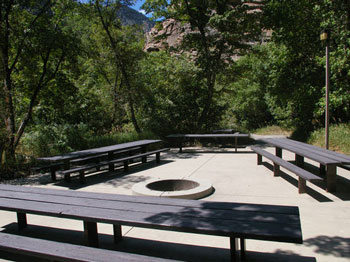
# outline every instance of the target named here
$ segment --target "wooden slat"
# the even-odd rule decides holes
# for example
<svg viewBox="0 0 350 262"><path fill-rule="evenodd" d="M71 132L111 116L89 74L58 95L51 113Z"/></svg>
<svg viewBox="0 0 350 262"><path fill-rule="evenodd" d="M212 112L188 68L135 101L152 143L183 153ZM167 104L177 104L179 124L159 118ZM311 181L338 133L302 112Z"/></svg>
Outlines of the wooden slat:
<svg viewBox="0 0 350 262"><path fill-rule="evenodd" d="M178 206L157 205L142 203L135 203L94 199L88 199L60 196L47 195L44 200L40 194L15 192L0 192L0 197L5 198L32 201L38 201L48 203L63 204L80 207L98 207L102 209L118 210L121 212L125 210L137 212L144 212L152 215L160 213L164 213L171 212L180 214L195 218L200 217L214 219L225 219L234 221L238 220L247 221L253 221L273 223L299 223L299 215L281 214L276 213L245 211L239 211L223 209L218 209L214 210L203 207L198 207L186 208Z"/></svg>
<svg viewBox="0 0 350 262"><path fill-rule="evenodd" d="M102 249L88 247L52 241L33 238L3 233L0 233L0 250L20 254L32 256L57 261L78 262L109 262L113 261L134 262L138 261L143 262L174 261L176 260L171 260L134 254Z"/></svg>
<svg viewBox="0 0 350 262"><path fill-rule="evenodd" d="M162 152L169 150L169 148L164 148L158 150L146 152L146 153L139 154L125 157L111 160L103 161L102 161L98 163L92 163L84 165L85 166L75 167L70 169L64 170L59 173L64 174L69 174L77 172L84 171L95 168L112 164L120 163L125 161L132 160L146 156Z"/></svg>
<svg viewBox="0 0 350 262"><path fill-rule="evenodd" d="M167 138L227 138L244 137L249 137L249 135L247 134L236 133L234 134L180 134L168 135Z"/></svg>
<svg viewBox="0 0 350 262"><path fill-rule="evenodd" d="M112 194L89 192L65 190L31 187L8 185L0 184L0 190L5 191L25 192L29 192L46 195L43 198L47 195L68 196L90 199L111 200L134 203L143 203L155 205L163 205L178 206L190 208L199 207L197 208L216 209L222 209L242 211L265 212L273 213L290 214L300 215L298 207L292 206L265 205L263 204L251 204L228 202L205 201L199 200L177 199L142 196L133 196L116 194Z"/></svg>
<svg viewBox="0 0 350 262"><path fill-rule="evenodd" d="M328 157L325 157L316 153L299 148L289 144L284 141L283 141L276 139L266 138L268 139L260 139L265 142L272 145L295 153L318 162L324 165L335 164L339 164L339 161L337 161Z"/></svg>
<svg viewBox="0 0 350 262"><path fill-rule="evenodd" d="M183 232L204 234L222 236L232 236L241 237L249 239L255 239L277 241L296 243L302 243L301 228L299 223L287 224L283 224L268 222L244 221L221 219L211 219L198 217L195 219L191 216L185 216L191 211L186 209L180 214L172 212L164 212L155 214L151 214L143 212L137 212L126 210L122 211L88 207L74 206L41 202L0 198L0 208L4 210L57 217L68 218L92 222L96 222L157 229Z"/></svg>
<svg viewBox="0 0 350 262"><path fill-rule="evenodd" d="M38 160L54 162L67 160L80 158L95 155L112 152L120 150L122 150L135 147L145 146L153 144L163 142L160 140L141 140L137 141L131 142L126 143L96 148L90 149L74 152L52 157L46 157L38 158Z"/></svg>
<svg viewBox="0 0 350 262"><path fill-rule="evenodd" d="M311 152L316 152L320 155L326 157L336 160L340 162L346 163L350 163L350 156L349 156L342 154L329 150L315 146L297 141L289 139L281 138L280 140L286 143L288 143L292 145Z"/></svg>

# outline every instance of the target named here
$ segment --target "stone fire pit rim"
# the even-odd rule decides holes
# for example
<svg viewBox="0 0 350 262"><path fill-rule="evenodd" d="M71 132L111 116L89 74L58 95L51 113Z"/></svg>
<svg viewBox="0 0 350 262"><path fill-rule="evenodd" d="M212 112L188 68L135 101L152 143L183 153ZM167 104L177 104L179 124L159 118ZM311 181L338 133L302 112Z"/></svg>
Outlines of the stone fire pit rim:
<svg viewBox="0 0 350 262"><path fill-rule="evenodd" d="M163 197L172 198L195 199L199 199L209 195L213 192L213 188L211 182L203 179L184 178L178 179L180 178L166 178L162 179L157 177L156 179L151 179L135 184L132 188L133 195ZM190 181L195 183L192 184L197 184L199 185L191 189L172 191L166 191L154 190L150 189L149 185L162 181L168 181L171 180L179 180L183 181L185 180Z"/></svg>

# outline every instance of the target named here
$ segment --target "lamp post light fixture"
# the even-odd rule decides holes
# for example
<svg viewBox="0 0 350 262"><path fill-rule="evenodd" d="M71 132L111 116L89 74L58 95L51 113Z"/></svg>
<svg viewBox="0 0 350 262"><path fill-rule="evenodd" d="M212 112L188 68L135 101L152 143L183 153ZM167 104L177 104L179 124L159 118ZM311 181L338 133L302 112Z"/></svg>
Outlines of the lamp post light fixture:
<svg viewBox="0 0 350 262"><path fill-rule="evenodd" d="M329 89L330 85L329 76L329 46L330 34L329 30L326 29L322 31L320 35L320 40L324 42L325 42L326 50L326 73L325 77L326 87L326 100L325 119L325 145L326 149L329 149Z"/></svg>

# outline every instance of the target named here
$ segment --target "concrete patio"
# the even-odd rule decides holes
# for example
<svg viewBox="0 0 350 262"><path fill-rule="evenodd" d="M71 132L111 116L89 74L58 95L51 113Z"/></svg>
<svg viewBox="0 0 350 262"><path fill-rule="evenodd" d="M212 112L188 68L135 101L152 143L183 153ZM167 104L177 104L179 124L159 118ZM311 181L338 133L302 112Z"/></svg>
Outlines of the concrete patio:
<svg viewBox="0 0 350 262"><path fill-rule="evenodd" d="M136 183L150 179L159 178L192 178L210 180L215 189L214 193L203 199L211 201L219 201L287 205L294 205L299 207L304 243L300 245L266 241L247 240L247 261L332 262L350 262L350 172L338 167L337 192L333 194L325 192L323 183L315 185L307 182L308 188L307 194L298 194L297 185L297 177L283 169L280 177L273 177L271 163L263 159L263 166L256 165L256 155L247 146L234 153L234 149L212 148L185 148L181 154L175 148L161 156L161 165L156 165L154 161L131 168L127 174L120 171L97 175L87 176L86 184L80 185L78 179L73 178L71 183L65 183L61 178L56 183L51 183L49 174L38 175L28 179L15 182L29 186L49 187L60 189L122 194L132 194L131 188ZM123 227L124 240L117 245L113 245L112 226L107 224L99 224L100 240L100 247L104 248L187 261L229 261L229 238L137 228ZM29 215L28 220L29 226L22 234L57 241L62 241L79 244L83 244L82 222L78 221ZM16 233L16 213L0 211L0 231ZM4 253L0 253L0 261L35 261L27 257ZM294 155L284 151L284 159L294 160ZM318 166L317 164L305 159L307 163ZM273 152L272 147L267 150Z"/></svg>

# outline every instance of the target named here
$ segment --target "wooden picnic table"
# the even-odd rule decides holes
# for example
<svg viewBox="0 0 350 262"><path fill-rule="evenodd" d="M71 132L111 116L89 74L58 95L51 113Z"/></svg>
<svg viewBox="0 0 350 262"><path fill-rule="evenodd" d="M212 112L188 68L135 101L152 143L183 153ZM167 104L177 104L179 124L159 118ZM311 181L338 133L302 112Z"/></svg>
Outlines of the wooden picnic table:
<svg viewBox="0 0 350 262"><path fill-rule="evenodd" d="M240 239L241 249L241 257L245 257L245 239L251 239L293 243L303 243L299 211L297 206L285 206L223 202L164 198L87 192L7 185L0 185L0 209L17 213L17 219L19 230L27 227L27 214L73 219L83 221L84 225L84 237L88 246L98 247L98 236L97 223L105 223L113 225L115 243L122 240L122 226L128 226L209 235L229 237L231 248L231 261L237 261L238 238Z"/></svg>
<svg viewBox="0 0 350 262"><path fill-rule="evenodd" d="M304 163L304 157L320 163L320 173L326 175L327 192L336 192L336 167L346 164L350 164L350 156L315 146L290 139L284 138L262 138L260 140L275 147L275 152L276 156L282 157L282 149L295 153L295 161L298 166L303 167Z"/></svg>
<svg viewBox="0 0 350 262"><path fill-rule="evenodd" d="M183 141L187 138L196 138L200 139L205 138L234 138L235 144L235 152L237 152L238 137L239 138L248 138L250 134L246 134L238 133L239 132L232 134L172 134L167 136L167 138L176 140L178 142L179 148L179 152L182 153Z"/></svg>
<svg viewBox="0 0 350 262"><path fill-rule="evenodd" d="M68 153L61 155L54 156L50 157L41 157L36 160L53 163L58 163L63 162L63 169L68 170L71 164L71 160L85 157L94 156L105 154L108 154L108 160L113 159L113 154L118 151L127 150L131 150L134 148L140 147L142 153L145 153L149 145L159 143L163 140L140 140L136 141L119 144L101 147ZM52 180L56 180L55 169L51 169L51 174Z"/></svg>

